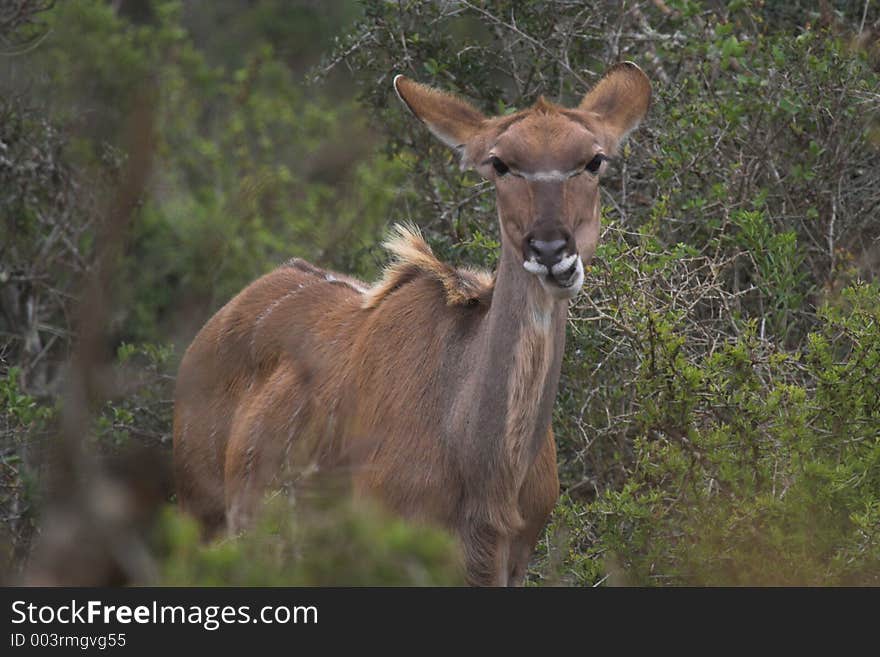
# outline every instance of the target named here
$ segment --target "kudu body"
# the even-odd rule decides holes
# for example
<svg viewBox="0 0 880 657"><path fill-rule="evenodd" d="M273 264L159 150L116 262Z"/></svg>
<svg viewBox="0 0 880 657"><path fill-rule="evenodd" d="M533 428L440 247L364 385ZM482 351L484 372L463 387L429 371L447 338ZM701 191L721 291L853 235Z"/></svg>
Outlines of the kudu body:
<svg viewBox="0 0 880 657"><path fill-rule="evenodd" d="M356 496L369 496L403 517L443 526L459 539L471 584L521 584L534 546L558 496L556 456L550 421L561 368L568 302L579 290L599 236L599 174L621 140L647 112L651 88L641 69L627 63L615 65L574 110L539 100L533 107L505 117L486 118L465 101L397 76L393 86L403 102L437 137L460 153L462 168L473 168L496 185L502 247L496 275L452 268L438 261L416 231L399 227L388 246L396 258L374 286L294 260L252 283L209 320L185 354L177 382L174 423L174 462L180 504L210 528L244 529L264 493L286 470L346 472Z"/></svg>

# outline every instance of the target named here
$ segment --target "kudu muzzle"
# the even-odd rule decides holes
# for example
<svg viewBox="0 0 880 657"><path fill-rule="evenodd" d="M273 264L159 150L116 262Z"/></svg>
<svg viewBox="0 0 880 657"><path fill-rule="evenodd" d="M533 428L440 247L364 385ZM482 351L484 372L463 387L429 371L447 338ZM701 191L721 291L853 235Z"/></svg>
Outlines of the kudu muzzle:
<svg viewBox="0 0 880 657"><path fill-rule="evenodd" d="M544 288L556 298L565 299L576 295L583 283L584 275L583 264L578 254L576 244L571 232L563 227L558 225L551 227L539 227L527 234L523 241L523 265L526 270L537 276Z"/></svg>

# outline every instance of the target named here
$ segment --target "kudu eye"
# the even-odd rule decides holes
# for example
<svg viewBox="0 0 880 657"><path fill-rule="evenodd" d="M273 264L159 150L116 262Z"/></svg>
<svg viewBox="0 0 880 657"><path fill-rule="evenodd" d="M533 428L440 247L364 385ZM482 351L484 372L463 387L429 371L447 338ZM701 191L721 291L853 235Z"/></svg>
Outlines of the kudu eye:
<svg viewBox="0 0 880 657"><path fill-rule="evenodd" d="M509 171L509 167L501 160L497 157L491 157L491 163L494 169L499 176L503 176Z"/></svg>
<svg viewBox="0 0 880 657"><path fill-rule="evenodd" d="M598 173L600 169L602 164L607 158L604 154L598 154L585 166L585 170L592 174Z"/></svg>

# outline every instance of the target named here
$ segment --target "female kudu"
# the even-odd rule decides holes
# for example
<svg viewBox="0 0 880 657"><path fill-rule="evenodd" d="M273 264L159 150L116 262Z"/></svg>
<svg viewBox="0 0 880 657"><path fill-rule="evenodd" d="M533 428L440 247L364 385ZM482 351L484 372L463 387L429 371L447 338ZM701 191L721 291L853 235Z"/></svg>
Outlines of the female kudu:
<svg viewBox="0 0 880 657"><path fill-rule="evenodd" d="M401 516L444 526L460 540L470 583L500 585L521 583L534 546L558 495L557 469L550 420L560 372L568 301L578 293L599 237L599 176L621 140L645 115L652 92L645 74L632 63L613 66L574 110L540 100L532 107L509 116L487 118L463 100L397 76L393 85L400 99L439 139L459 152L462 168L473 168L495 185L502 246L496 275L452 268L436 259L416 230L399 227L387 246L397 258L373 287L295 260L252 283L211 318L185 353L177 383L174 423L174 461L180 504L212 530L226 525L233 533L245 526L267 488L287 469L347 472L356 495L373 497Z"/></svg>

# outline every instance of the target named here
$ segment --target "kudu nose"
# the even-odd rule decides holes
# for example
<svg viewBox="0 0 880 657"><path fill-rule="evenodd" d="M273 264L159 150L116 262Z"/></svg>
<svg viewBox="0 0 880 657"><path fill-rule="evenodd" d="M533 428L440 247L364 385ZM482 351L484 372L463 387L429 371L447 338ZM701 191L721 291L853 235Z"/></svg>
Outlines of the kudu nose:
<svg viewBox="0 0 880 657"><path fill-rule="evenodd" d="M547 267L548 272L555 265L561 261L566 254L567 240L563 239L559 239L546 241L535 239L529 239L527 253L529 259L533 258L539 263Z"/></svg>

